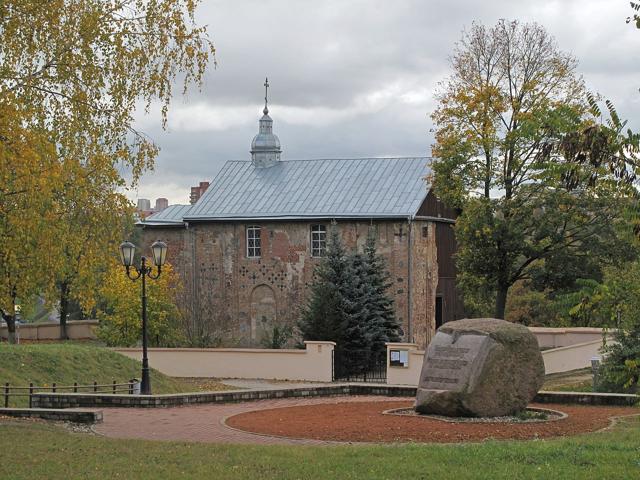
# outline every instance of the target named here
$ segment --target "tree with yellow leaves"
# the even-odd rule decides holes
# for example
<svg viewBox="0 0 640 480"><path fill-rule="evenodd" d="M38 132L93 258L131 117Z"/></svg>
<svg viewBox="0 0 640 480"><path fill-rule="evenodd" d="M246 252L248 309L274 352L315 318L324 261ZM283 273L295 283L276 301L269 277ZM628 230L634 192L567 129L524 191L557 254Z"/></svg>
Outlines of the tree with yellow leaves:
<svg viewBox="0 0 640 480"><path fill-rule="evenodd" d="M53 204L53 192L60 182L60 168L53 145L42 130L24 128L15 110L10 105L0 104L0 312L7 325L9 342L15 342L15 324L18 301L37 293L43 284L42 278L56 268L56 257L50 253L55 250L55 238L50 231L55 219Z"/></svg>
<svg viewBox="0 0 640 480"><path fill-rule="evenodd" d="M112 261L109 266L98 292L99 301L96 310L100 325L98 331L98 337L110 346L135 346L140 337L141 325L141 303L140 282L134 282L124 274L124 268L118 261ZM179 276L173 270L170 264L165 264L162 268L162 272L157 280L148 281L146 289L147 301L148 336L150 345L170 347L184 344L185 340L183 318L176 304L181 291Z"/></svg>
<svg viewBox="0 0 640 480"><path fill-rule="evenodd" d="M0 178L0 207L3 218L0 227L1 252L0 303L5 320L13 325L16 299L38 292L52 291L52 285L58 285L61 299L67 294L79 297L89 275L79 271L93 272L104 267L104 253L95 256L96 251L112 246L117 223L125 209L124 198L116 193L136 184L143 172L152 167L158 149L148 137L134 128L133 113L159 104L164 127L175 83L185 92L190 84L200 84L214 50L205 28L194 23L198 0L51 0L9 0L0 3Z"/></svg>
<svg viewBox="0 0 640 480"><path fill-rule="evenodd" d="M96 294L107 273L107 261L114 256L126 232L133 228L133 209L128 200L123 194L113 190L113 182L101 171L95 168L89 176L85 167L73 159L67 159L62 166L62 191L57 195L56 210L56 253L61 260L46 294L47 298L58 299L61 339L67 339L66 325L70 302L84 306L85 311L91 312L96 302Z"/></svg>

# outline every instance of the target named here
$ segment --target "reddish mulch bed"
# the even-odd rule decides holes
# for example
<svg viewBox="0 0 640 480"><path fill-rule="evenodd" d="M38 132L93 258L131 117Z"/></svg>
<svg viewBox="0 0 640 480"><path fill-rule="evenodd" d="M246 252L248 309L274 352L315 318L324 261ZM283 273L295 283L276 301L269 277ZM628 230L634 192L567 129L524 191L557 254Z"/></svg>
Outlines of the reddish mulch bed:
<svg viewBox="0 0 640 480"><path fill-rule="evenodd" d="M451 423L428 418L382 415L385 410L412 406L412 401L375 401L301 406L261 410L240 414L227 419L226 424L233 428L255 433L287 437L349 442L424 442L447 443L478 441L489 439L515 439L522 440L572 435L595 431L610 426L610 417L640 414L640 410L632 407L611 407L564 405L530 405L561 411L568 414L568 418L555 421L511 424L505 423Z"/></svg>

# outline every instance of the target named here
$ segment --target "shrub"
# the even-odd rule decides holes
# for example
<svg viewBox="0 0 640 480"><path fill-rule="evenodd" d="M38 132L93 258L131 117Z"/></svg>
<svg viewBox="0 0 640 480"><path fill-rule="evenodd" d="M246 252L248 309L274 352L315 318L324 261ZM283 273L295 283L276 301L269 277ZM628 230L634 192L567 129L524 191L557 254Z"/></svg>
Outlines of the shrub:
<svg viewBox="0 0 640 480"><path fill-rule="evenodd" d="M596 387L599 391L626 393L635 393L639 391L640 369L640 322L630 328L617 330L613 335L614 342L602 348L604 359L598 373L598 381Z"/></svg>

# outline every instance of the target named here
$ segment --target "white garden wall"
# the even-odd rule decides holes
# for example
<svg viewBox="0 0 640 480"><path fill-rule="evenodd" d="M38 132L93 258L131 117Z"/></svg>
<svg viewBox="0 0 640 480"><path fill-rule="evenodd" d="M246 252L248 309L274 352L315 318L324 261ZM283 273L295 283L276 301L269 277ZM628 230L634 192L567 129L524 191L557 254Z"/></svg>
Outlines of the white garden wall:
<svg viewBox="0 0 640 480"><path fill-rule="evenodd" d="M148 353L150 366L169 376L182 377L233 378L291 380L300 380L326 382L332 382L332 359L335 342L305 341L305 349L260 349L238 348L209 348L205 349L187 348L149 348ZM141 361L142 353L141 348L116 348L115 351Z"/></svg>
<svg viewBox="0 0 640 480"><path fill-rule="evenodd" d="M603 329L595 328L529 328L536 337L541 348L548 348L541 352L544 361L546 374L565 372L591 366L591 357L600 356L599 352L603 344ZM404 343L388 343L387 348L387 384L398 385L409 385L414 386L418 384L425 352L424 350L418 350L416 344ZM391 350L396 351L406 351L407 364L402 366L392 366L390 360Z"/></svg>
<svg viewBox="0 0 640 480"><path fill-rule="evenodd" d="M47 323L27 324L21 324L16 326L16 335L19 340L28 340L32 341L43 340L56 340L60 338L60 324L56 322L45 322ZM98 325L98 320L81 320L77 321L67 321L67 335L69 339L96 339L95 330ZM0 338L5 339L8 337L6 324L0 327Z"/></svg>

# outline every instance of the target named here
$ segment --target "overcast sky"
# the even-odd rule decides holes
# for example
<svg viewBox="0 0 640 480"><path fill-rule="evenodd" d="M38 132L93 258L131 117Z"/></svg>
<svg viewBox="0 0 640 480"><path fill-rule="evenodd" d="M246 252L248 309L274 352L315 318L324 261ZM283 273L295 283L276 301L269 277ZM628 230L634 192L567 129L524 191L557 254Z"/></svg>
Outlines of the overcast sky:
<svg viewBox="0 0 640 480"><path fill-rule="evenodd" d="M283 148L282 159L335 158L429 155L433 140L429 115L434 108L434 89L449 73L448 58L463 29L475 21L493 26L500 18L539 22L556 38L560 48L575 55L588 87L613 101L622 117L629 119L631 128L640 129L640 31L624 23L631 10L627 0L538 0L531 2L508 0L459 1L455 0L314 0L203 0L196 21L207 26L217 49L217 70L211 65L201 92L194 89L185 97L176 97L169 113L168 129L163 132L157 113L138 118L137 125L161 147L155 171L145 174L137 190L130 192L131 199L165 197L172 203L188 203L189 187L203 180L212 180L226 160L250 159L250 143L257 130L263 104L265 75L270 79L270 114Z"/></svg>

